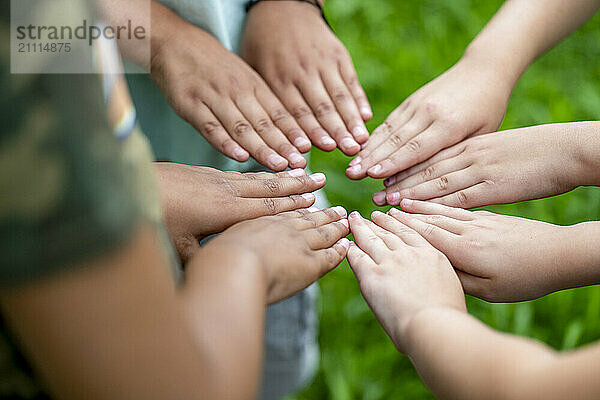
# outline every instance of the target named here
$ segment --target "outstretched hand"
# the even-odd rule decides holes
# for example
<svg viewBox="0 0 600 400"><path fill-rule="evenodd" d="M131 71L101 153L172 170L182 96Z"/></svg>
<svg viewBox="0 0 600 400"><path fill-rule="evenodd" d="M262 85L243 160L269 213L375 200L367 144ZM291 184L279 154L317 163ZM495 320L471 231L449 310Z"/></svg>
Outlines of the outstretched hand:
<svg viewBox="0 0 600 400"><path fill-rule="evenodd" d="M512 87L506 83L497 72L477 65L474 61L463 59L449 70L411 95L376 129L364 148L350 164L346 172L347 176L352 179L361 179L367 176L374 178L386 178L426 160L445 148L453 145L470 136L496 131L503 119Z"/></svg>
<svg viewBox="0 0 600 400"><path fill-rule="evenodd" d="M430 159L392 177L385 181L386 189L373 195L374 202L379 205L398 205L403 198L429 201L455 207L470 208L493 204L502 204L547 197L573 190L586 176L578 176L578 159L569 149L573 147L569 142L576 142L575 125L567 124L554 124L492 133L471 138L439 153Z"/></svg>
<svg viewBox="0 0 600 400"><path fill-rule="evenodd" d="M347 155L355 155L369 136L364 122L372 117L372 112L365 94L358 80L350 55L323 20L317 8L305 2L289 1L264 1L253 6L248 15L242 46L242 57L259 72L307 134L314 145L323 150L330 151L338 147Z"/></svg>
<svg viewBox="0 0 600 400"><path fill-rule="evenodd" d="M373 222L364 219L357 213L352 213L349 218L350 228L357 243L348 250L348 261L358 280L363 296L400 352L407 348L405 341L411 320L421 311L433 308L450 308L466 311L463 292L459 281L448 259L431 245L414 230L395 219L380 212L375 212L372 216Z"/></svg>
<svg viewBox="0 0 600 400"><path fill-rule="evenodd" d="M220 246L227 251L231 249L245 252L249 255L258 259L258 264L265 268L267 287L267 303L272 304L282 300L304 289L340 264L347 254L349 242L345 237L349 232L346 212L341 206L314 212L304 209L243 222L235 225L209 243L212 246Z"/></svg>
<svg viewBox="0 0 600 400"><path fill-rule="evenodd" d="M293 168L305 168L306 161L299 152L309 152L311 144L304 132L259 75L238 56L224 48L214 37L174 15L170 15L163 23L174 19L171 35L153 55L151 76L178 115L191 124L214 148L238 162L245 162L251 156L261 164L275 171L282 171L289 166Z"/></svg>
<svg viewBox="0 0 600 400"><path fill-rule="evenodd" d="M480 211L474 212L427 202L403 200L401 204L404 212L394 209L389 210L390 215L420 234L433 246L446 255L454 267L467 293L489 301L499 302L520 301L535 299L557 290L586 283L588 279L576 268L569 268L571 258L575 256L568 248L572 243L573 238L569 239L571 227L558 226L538 221Z"/></svg>
<svg viewBox="0 0 600 400"><path fill-rule="evenodd" d="M164 217L168 231L182 259L186 260L199 249L198 240L209 235L220 232L241 221L288 211L310 207L315 201L315 196L311 193L323 187L326 181L326 176L320 173L309 176L302 169L278 173L251 173L223 172L212 168L191 166L171 163L155 163L162 196Z"/></svg>

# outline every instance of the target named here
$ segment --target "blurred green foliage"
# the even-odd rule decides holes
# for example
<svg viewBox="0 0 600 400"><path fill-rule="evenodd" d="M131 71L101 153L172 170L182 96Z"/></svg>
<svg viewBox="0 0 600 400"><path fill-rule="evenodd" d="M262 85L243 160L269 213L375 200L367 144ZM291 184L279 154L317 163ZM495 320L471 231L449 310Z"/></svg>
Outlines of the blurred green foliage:
<svg viewBox="0 0 600 400"><path fill-rule="evenodd" d="M411 1L376 0L328 0L327 13L336 32L353 56L360 78L373 106L375 117L368 127L372 130L411 93L446 70L458 60L469 43L503 3L499 0L433 0ZM398 354L375 320L361 296L356 281L346 263L322 280L320 344L322 348L321 366L313 384L293 399L373 400L378 399L431 399L431 395L421 382L407 357ZM502 129L554 122L600 119L600 14L580 30L530 67L514 91ZM536 301L514 304L490 304L469 297L469 311L494 329L539 339L558 349L570 349L600 338L600 287L591 287L557 293ZM489 210L562 224L571 224L600 218L600 190L596 188L581 188L571 193L553 198L505 206L488 207ZM382 187L382 183L372 180L352 182L343 175L349 159L338 152L327 154L315 150L312 157L312 170L326 172L328 177L327 194L331 202L368 215L376 208L371 201L371 195Z"/></svg>

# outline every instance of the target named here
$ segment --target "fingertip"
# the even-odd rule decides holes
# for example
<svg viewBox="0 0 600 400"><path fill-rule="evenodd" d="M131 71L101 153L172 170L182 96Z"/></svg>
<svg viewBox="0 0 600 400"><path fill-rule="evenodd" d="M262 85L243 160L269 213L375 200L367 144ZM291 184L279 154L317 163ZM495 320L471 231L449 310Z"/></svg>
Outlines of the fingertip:
<svg viewBox="0 0 600 400"><path fill-rule="evenodd" d="M401 211L395 208L391 208L388 212L389 215L393 217L396 217L400 215L401 213Z"/></svg>
<svg viewBox="0 0 600 400"><path fill-rule="evenodd" d="M342 151L345 155L352 156L356 154L360 151L361 147L360 146L354 139L350 137L346 137L340 141L339 146Z"/></svg>
<svg viewBox="0 0 600 400"><path fill-rule="evenodd" d="M335 150L337 146L337 144L332 138L327 135L323 135L325 136L322 136L319 142L319 147L321 150L329 152Z"/></svg>
<svg viewBox="0 0 600 400"><path fill-rule="evenodd" d="M386 194L386 200L389 205L397 206L400 204L401 200L401 196L399 192L392 192L394 193L390 193Z"/></svg>
<svg viewBox="0 0 600 400"><path fill-rule="evenodd" d="M345 218L348 216L347 212L345 208L341 206L336 206L331 208L333 209L340 217Z"/></svg>
<svg viewBox="0 0 600 400"><path fill-rule="evenodd" d="M307 161L306 160L301 154L296 152L292 152L289 156L289 160L291 168L303 168L307 165Z"/></svg>
<svg viewBox="0 0 600 400"><path fill-rule="evenodd" d="M361 178L363 174L362 167L359 163L355 165L350 167L346 169L346 174L349 178L354 179L356 180Z"/></svg>
<svg viewBox="0 0 600 400"><path fill-rule="evenodd" d="M373 113L370 107L371 106L364 105L360 107L360 112L362 117L364 121L368 121L372 119L373 115Z"/></svg>
<svg viewBox="0 0 600 400"><path fill-rule="evenodd" d="M288 167L288 161L284 158L277 154L272 154L267 157L267 163L268 163L270 168L271 168L275 171L281 171Z"/></svg>
<svg viewBox="0 0 600 400"><path fill-rule="evenodd" d="M313 204L316 200L316 198L314 194L310 193L306 193L301 195L302 198L311 204Z"/></svg>
<svg viewBox="0 0 600 400"><path fill-rule="evenodd" d="M376 164L368 169L367 171L368 175L376 179L383 169L381 165L380 164Z"/></svg>
<svg viewBox="0 0 600 400"><path fill-rule="evenodd" d="M353 128L352 133L353 136L356 141L360 144L364 143L368 140L369 136L367 129L363 126L357 126Z"/></svg>
<svg viewBox="0 0 600 400"><path fill-rule="evenodd" d="M349 214L349 219L360 219L362 218L361 214L357 211L354 211Z"/></svg>
<svg viewBox="0 0 600 400"><path fill-rule="evenodd" d="M294 177L301 177L306 176L306 172L304 169L300 168L296 168L287 172L289 176Z"/></svg>
<svg viewBox="0 0 600 400"><path fill-rule="evenodd" d="M415 200L405 198L401 200L399 204L402 209L410 209L414 207L415 203Z"/></svg>
<svg viewBox="0 0 600 400"><path fill-rule="evenodd" d="M248 152L240 147L236 147L233 151L232 153L233 157L232 158L237 161L240 162L247 162L250 156Z"/></svg>
<svg viewBox="0 0 600 400"><path fill-rule="evenodd" d="M324 185L326 182L326 178L325 174L321 173L316 173L311 175L310 174L310 179L318 185Z"/></svg>
<svg viewBox="0 0 600 400"><path fill-rule="evenodd" d="M311 142L307 139L303 137L299 137L295 139L293 143L294 145L300 152L305 153L309 152L311 148Z"/></svg>
<svg viewBox="0 0 600 400"><path fill-rule="evenodd" d="M377 210L372 212L371 217L372 220L379 219L382 217L383 217L386 215L382 212Z"/></svg>
<svg viewBox="0 0 600 400"><path fill-rule="evenodd" d="M373 201L376 205L380 206L384 206L386 203L386 193L383 191L379 191L381 192L378 192L373 195Z"/></svg>
<svg viewBox="0 0 600 400"><path fill-rule="evenodd" d="M350 246L350 242L347 238L343 238L338 241L338 244L343 247L346 251L346 252L349 250Z"/></svg>

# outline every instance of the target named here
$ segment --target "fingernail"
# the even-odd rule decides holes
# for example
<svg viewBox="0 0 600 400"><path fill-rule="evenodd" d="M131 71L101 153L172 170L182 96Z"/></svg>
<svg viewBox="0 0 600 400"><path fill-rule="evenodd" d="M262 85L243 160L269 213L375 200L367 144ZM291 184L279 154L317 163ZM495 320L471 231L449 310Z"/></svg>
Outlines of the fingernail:
<svg viewBox="0 0 600 400"><path fill-rule="evenodd" d="M384 180L384 186L388 187L392 185L396 182L396 176L392 176Z"/></svg>
<svg viewBox="0 0 600 400"><path fill-rule="evenodd" d="M322 145L327 146L335 145L336 144L334 140L331 138L327 136L325 136L321 138L321 141Z"/></svg>
<svg viewBox="0 0 600 400"><path fill-rule="evenodd" d="M237 159L244 159L248 155L246 151L241 148L237 147L233 152L234 156Z"/></svg>
<svg viewBox="0 0 600 400"><path fill-rule="evenodd" d="M350 246L354 246L357 244L353 241L349 241Z"/></svg>
<svg viewBox="0 0 600 400"><path fill-rule="evenodd" d="M378 173L382 170L382 166L379 164L377 164L369 169L368 172L370 174L376 174Z"/></svg>
<svg viewBox="0 0 600 400"><path fill-rule="evenodd" d="M354 212L350 213L349 217L352 218L358 218L362 215L356 211L352 211Z"/></svg>
<svg viewBox="0 0 600 400"><path fill-rule="evenodd" d="M344 218L346 218L347 214L347 212L344 208L340 206L337 206L332 208L332 210L333 210L340 216Z"/></svg>
<svg viewBox="0 0 600 400"><path fill-rule="evenodd" d="M394 208L391 208L388 212L389 214L393 216L398 215L401 213L398 209Z"/></svg>
<svg viewBox="0 0 600 400"><path fill-rule="evenodd" d="M298 153L291 153L289 157L290 157L290 161L295 164L301 163L305 161L303 157Z"/></svg>
<svg viewBox="0 0 600 400"><path fill-rule="evenodd" d="M361 105L360 110L361 115L368 117L372 117L372 109L371 111L370 107L365 106L362 106Z"/></svg>
<svg viewBox="0 0 600 400"><path fill-rule="evenodd" d="M406 198L402 200L400 204L402 208L403 207L409 207L413 205L414 203L414 201L410 199L406 199Z"/></svg>
<svg viewBox="0 0 600 400"><path fill-rule="evenodd" d="M307 139L303 137L299 137L295 139L293 143L294 145L295 146L300 149L311 145L311 142Z"/></svg>
<svg viewBox="0 0 600 400"><path fill-rule="evenodd" d="M345 226L347 228L349 228L349 223L347 219L343 219L339 221L337 222L339 222Z"/></svg>
<svg viewBox="0 0 600 400"><path fill-rule="evenodd" d="M310 180L311 178L315 183L320 184L326 181L326 176L322 173L317 173L310 176Z"/></svg>
<svg viewBox="0 0 600 400"><path fill-rule="evenodd" d="M377 205L381 206L385 205L386 195L387 194L383 191L382 191L375 193L373 196L373 202Z"/></svg>
<svg viewBox="0 0 600 400"><path fill-rule="evenodd" d="M352 160L349 164L349 167L351 167L358 164L362 161L362 158L359 156L356 157L356 158Z"/></svg>
<svg viewBox="0 0 600 400"><path fill-rule="evenodd" d="M307 210L312 213L312 212L316 212L320 211L317 207L313 206L312 206L307 209Z"/></svg>
<svg viewBox="0 0 600 400"><path fill-rule="evenodd" d="M354 148L360 147L360 145L353 139L348 137L343 139L342 140L340 143L340 147L348 151L352 150Z"/></svg>
<svg viewBox="0 0 600 400"><path fill-rule="evenodd" d="M299 169L295 169L288 171L288 175L289 175L292 177L301 177L306 175L306 174L305 170L298 168Z"/></svg>
<svg viewBox="0 0 600 400"><path fill-rule="evenodd" d="M392 205L396 205L399 203L400 199L400 193L396 192L388 194L387 194L386 198L388 202L388 204Z"/></svg>
<svg viewBox="0 0 600 400"><path fill-rule="evenodd" d="M268 163L275 167L278 167L284 165L282 164L287 164L287 161L283 158L281 156L274 154L272 154L268 156Z"/></svg>
<svg viewBox="0 0 600 400"><path fill-rule="evenodd" d="M348 168L347 171L352 174L360 174L362 169L361 165L359 164Z"/></svg>
<svg viewBox="0 0 600 400"><path fill-rule="evenodd" d="M386 215L380 211L374 211L371 215L372 219L374 217L380 217L384 215Z"/></svg>
<svg viewBox="0 0 600 400"><path fill-rule="evenodd" d="M350 246L350 241L346 238L341 238L338 243L344 247L344 248L348 249Z"/></svg>
<svg viewBox="0 0 600 400"><path fill-rule="evenodd" d="M306 194L302 194L301 197L308 201L312 201L315 200L315 195L311 193L304 193Z"/></svg>
<svg viewBox="0 0 600 400"><path fill-rule="evenodd" d="M358 140L362 140L368 138L368 132L365 127L359 126L358 126L354 128L352 132L353 136Z"/></svg>

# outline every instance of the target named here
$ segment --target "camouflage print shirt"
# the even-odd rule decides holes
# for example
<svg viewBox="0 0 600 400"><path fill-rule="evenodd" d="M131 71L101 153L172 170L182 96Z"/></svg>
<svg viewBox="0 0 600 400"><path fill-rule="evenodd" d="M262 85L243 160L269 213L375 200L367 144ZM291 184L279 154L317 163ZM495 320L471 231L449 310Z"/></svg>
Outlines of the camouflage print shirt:
<svg viewBox="0 0 600 400"><path fill-rule="evenodd" d="M112 79L111 97L105 100L101 75L10 75L10 22L9 1L5 0L0 8L0 186L0 289L40 279L114 250L131 235L142 220L160 221L160 209L151 166L151 153L145 139L135 126L117 135L107 116L112 103L125 104L129 98L122 79ZM0 399L42 399L47 398L32 374L0 316Z"/></svg>

